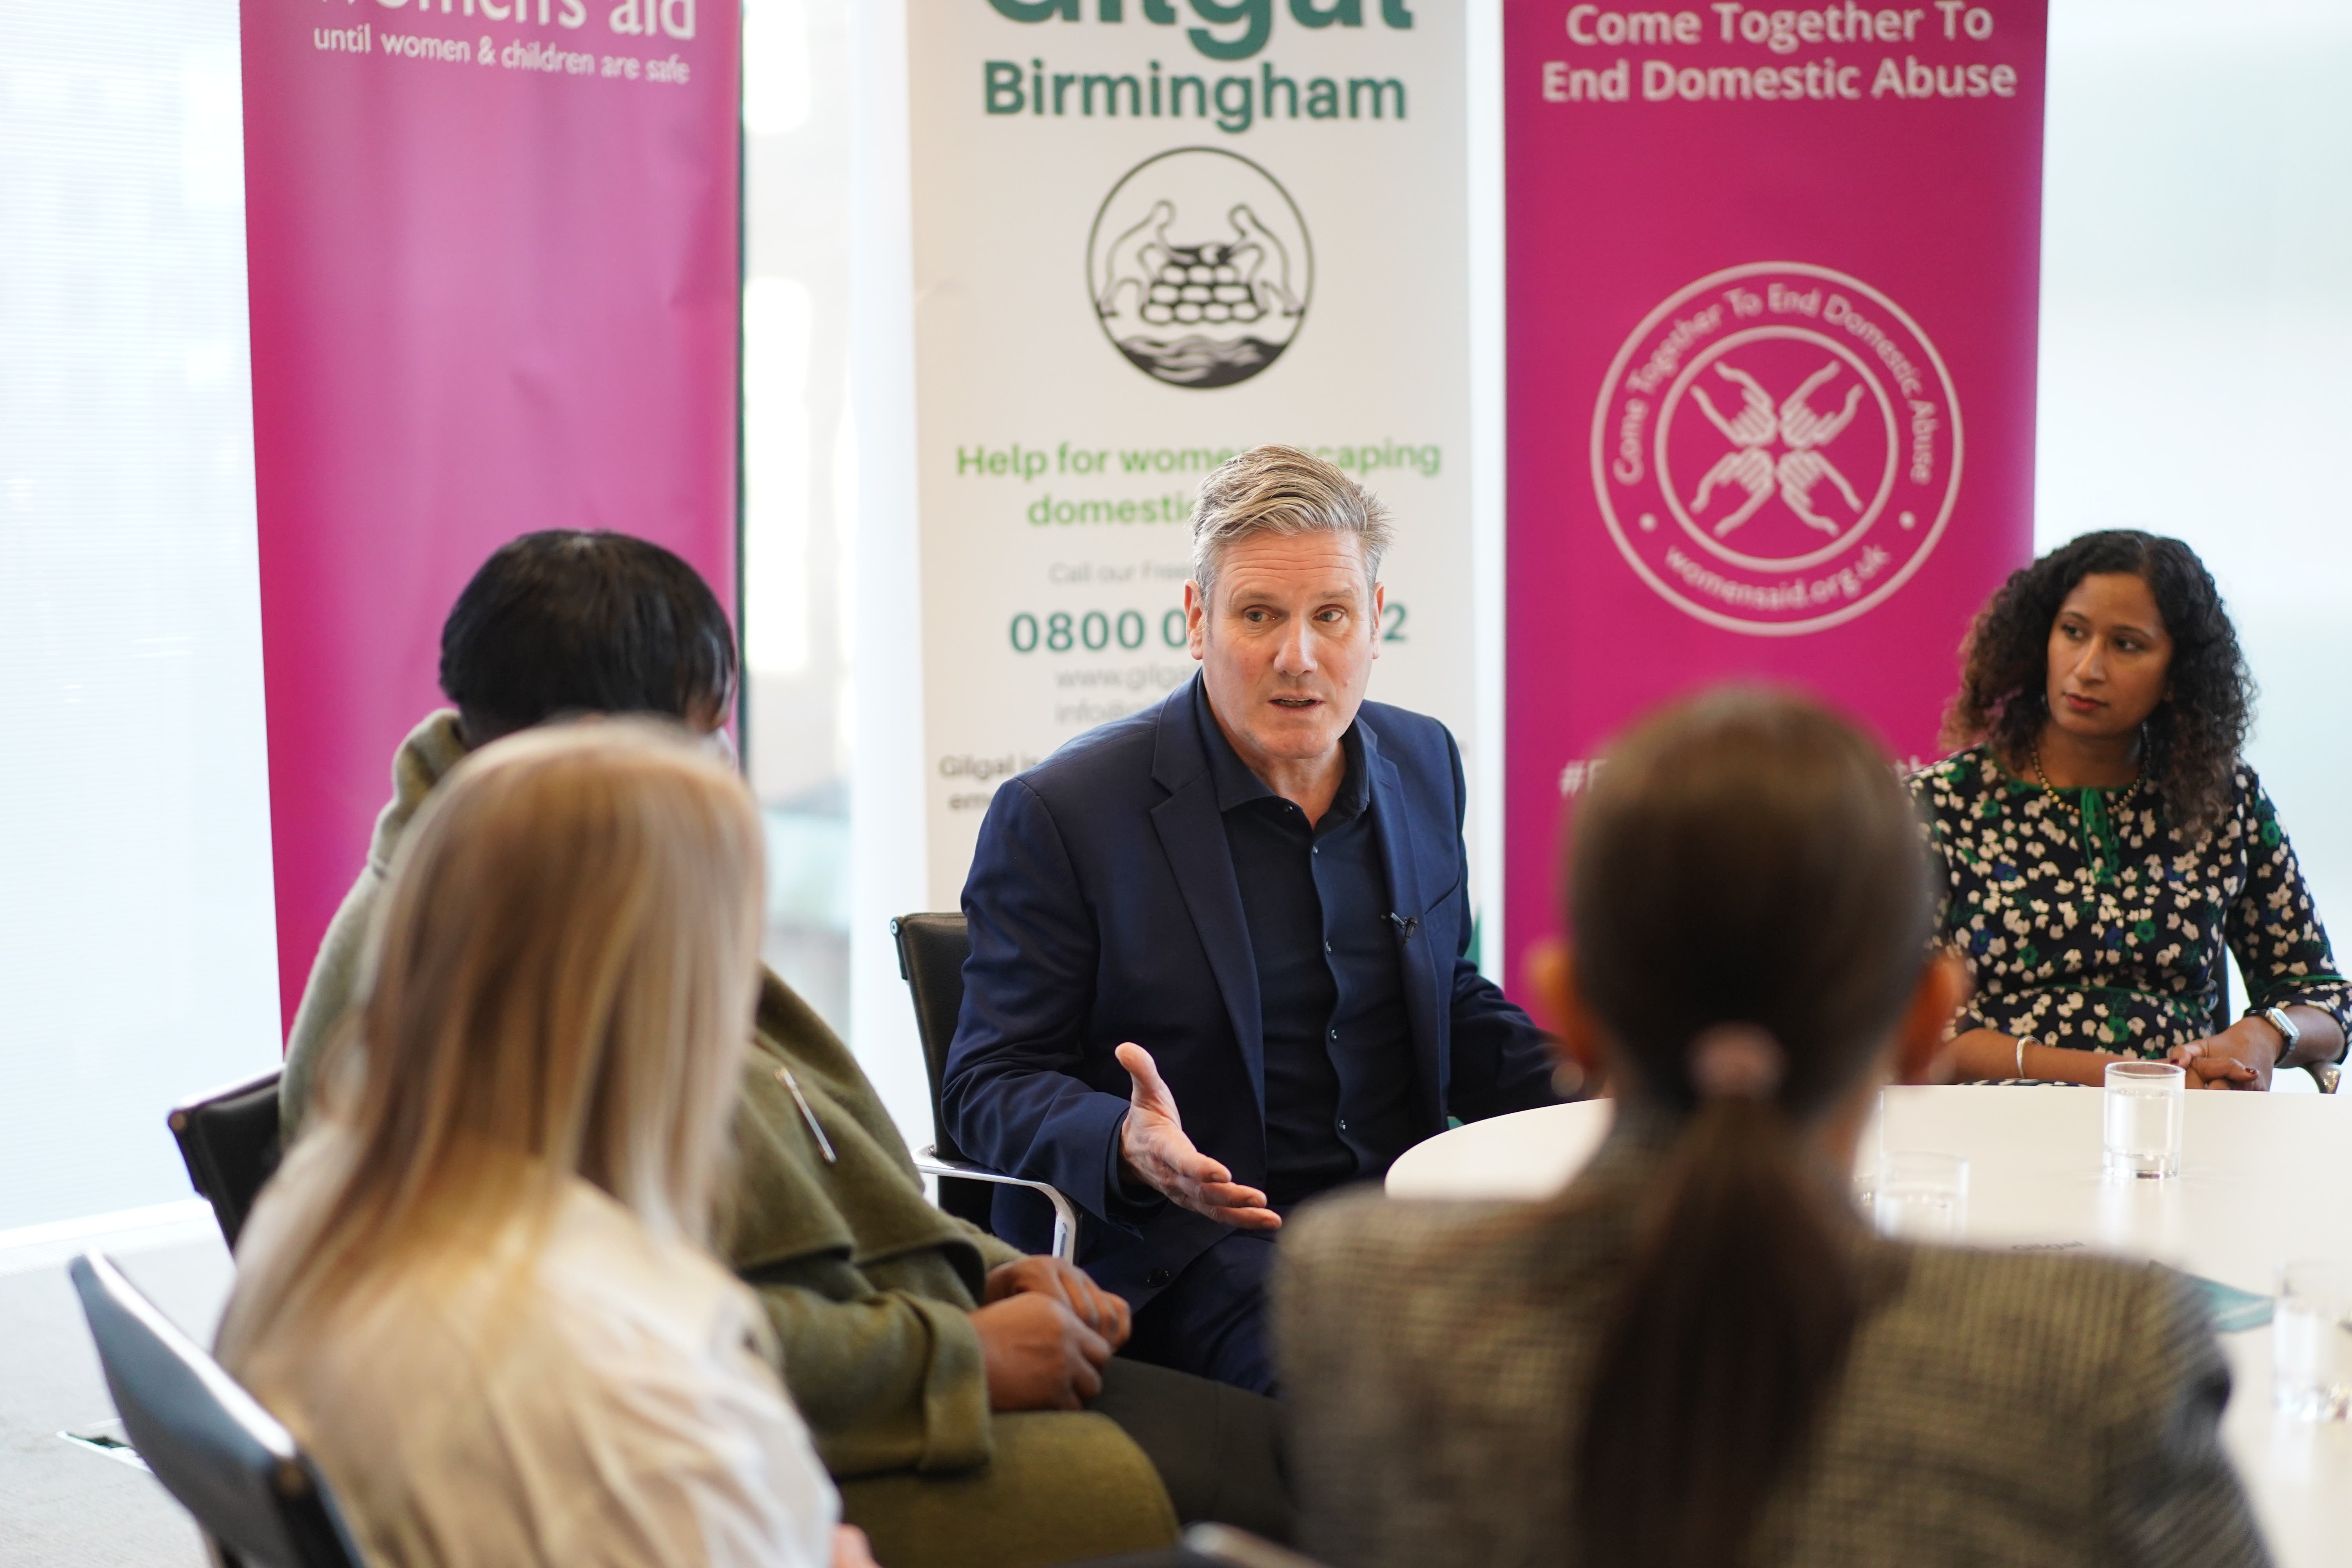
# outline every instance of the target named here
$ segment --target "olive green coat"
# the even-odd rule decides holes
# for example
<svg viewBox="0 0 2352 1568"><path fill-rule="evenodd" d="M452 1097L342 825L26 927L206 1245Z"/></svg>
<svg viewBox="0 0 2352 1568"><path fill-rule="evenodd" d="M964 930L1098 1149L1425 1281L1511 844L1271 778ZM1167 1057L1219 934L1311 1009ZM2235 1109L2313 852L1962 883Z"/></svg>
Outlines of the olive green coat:
<svg viewBox="0 0 2352 1568"><path fill-rule="evenodd" d="M929 1203L898 1130L848 1050L801 998L771 974L764 979L737 1128L740 1168L725 1248L735 1268L759 1293L779 1334L784 1378L843 1493L846 1518L868 1531L885 1568L1014 1568L1167 1545L1177 1534L1173 1510L1148 1458L1115 1424L1094 1413L990 1413L979 1340L967 1314L979 1301L988 1270L1022 1254ZM783 1074L790 1069L835 1157L828 1163Z"/></svg>

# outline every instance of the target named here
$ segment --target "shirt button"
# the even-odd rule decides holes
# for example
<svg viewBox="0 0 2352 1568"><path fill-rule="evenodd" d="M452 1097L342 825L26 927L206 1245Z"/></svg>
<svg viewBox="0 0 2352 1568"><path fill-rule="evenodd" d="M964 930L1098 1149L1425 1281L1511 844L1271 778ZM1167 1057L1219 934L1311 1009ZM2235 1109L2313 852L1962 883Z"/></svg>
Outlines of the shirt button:
<svg viewBox="0 0 2352 1568"><path fill-rule="evenodd" d="M1329 1030L1329 1037L1334 1040L1339 1039L1339 1032L1335 1029Z"/></svg>
<svg viewBox="0 0 2352 1568"><path fill-rule="evenodd" d="M1171 1272L1165 1268L1154 1268L1147 1274L1145 1281L1148 1287L1156 1289L1167 1286L1172 1279Z"/></svg>
<svg viewBox="0 0 2352 1568"><path fill-rule="evenodd" d="M1339 1121L1338 1124L1339 1130L1344 1132L1348 1130L1348 1124L1345 1119L1343 1118Z"/></svg>
<svg viewBox="0 0 2352 1568"><path fill-rule="evenodd" d="M1327 952L1334 951L1333 944L1328 938L1324 943L1324 948Z"/></svg>

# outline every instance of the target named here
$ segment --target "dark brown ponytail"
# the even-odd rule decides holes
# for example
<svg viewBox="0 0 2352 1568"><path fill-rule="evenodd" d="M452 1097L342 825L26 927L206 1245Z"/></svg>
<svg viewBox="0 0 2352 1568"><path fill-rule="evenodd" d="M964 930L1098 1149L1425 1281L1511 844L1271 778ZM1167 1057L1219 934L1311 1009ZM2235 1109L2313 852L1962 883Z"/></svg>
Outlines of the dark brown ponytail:
<svg viewBox="0 0 2352 1568"><path fill-rule="evenodd" d="M1841 1368L1861 1310L1842 1173L1817 1168L1801 1130L1846 1091L1896 1020L1917 979L1931 911L1923 853L1908 803L1882 754L1852 726L1801 698L1728 689L1672 710L1638 729L1615 752L1579 811L1568 885L1584 998L1634 1066L1627 1094L1680 1121L1665 1166L1646 1198L1631 1273L1597 1353L1573 1466L1578 1562L1597 1568L1727 1568L1739 1562L1774 1485L1799 1452ZM1746 1037L1746 1057L1770 1068L1729 1077L1706 1070L1706 1058L1727 1026Z"/></svg>

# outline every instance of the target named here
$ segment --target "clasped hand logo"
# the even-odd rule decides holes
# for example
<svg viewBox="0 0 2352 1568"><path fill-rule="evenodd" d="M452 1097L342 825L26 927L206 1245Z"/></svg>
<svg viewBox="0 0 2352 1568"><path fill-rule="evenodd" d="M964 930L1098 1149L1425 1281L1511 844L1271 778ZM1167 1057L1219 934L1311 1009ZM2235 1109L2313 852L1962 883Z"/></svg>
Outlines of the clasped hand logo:
<svg viewBox="0 0 2352 1568"><path fill-rule="evenodd" d="M1303 324L1311 294L1314 259L1305 224L1290 196L1268 172L1248 160L1219 149L1182 148L1149 157L1120 178L1098 212L1088 244L1088 280L1093 310L1107 337L1139 370L1169 385L1205 391L1238 384L1259 374L1282 355Z"/></svg>
<svg viewBox="0 0 2352 1568"><path fill-rule="evenodd" d="M1297 316L1304 309L1291 287L1291 264L1287 249L1245 202L1234 204L1225 216L1234 235L1228 239L1183 246L1169 237L1178 215L1172 202L1157 201L1147 217L1114 240L1096 308L1105 320L1119 314L1124 304L1151 324L1248 322L1271 315Z"/></svg>
<svg viewBox="0 0 2352 1568"><path fill-rule="evenodd" d="M1815 410L1808 400L1843 368L1833 360L1810 376L1777 405L1757 378L1720 360L1711 367L1715 374L1738 390L1742 406L1727 419L1696 384L1690 392L1707 419L1735 446L1701 478L1689 507L1694 517L1703 513L1718 489L1744 490L1748 499L1712 525L1715 537L1726 537L1749 520L1777 489L1783 503L1804 525L1834 537L1846 526L1821 515L1814 506L1813 489L1826 479L1858 516L1865 505L1853 484L1822 451L1853 421L1864 391L1858 382L1847 387L1842 408L1825 415ZM1776 458L1771 449L1777 444L1783 448Z"/></svg>

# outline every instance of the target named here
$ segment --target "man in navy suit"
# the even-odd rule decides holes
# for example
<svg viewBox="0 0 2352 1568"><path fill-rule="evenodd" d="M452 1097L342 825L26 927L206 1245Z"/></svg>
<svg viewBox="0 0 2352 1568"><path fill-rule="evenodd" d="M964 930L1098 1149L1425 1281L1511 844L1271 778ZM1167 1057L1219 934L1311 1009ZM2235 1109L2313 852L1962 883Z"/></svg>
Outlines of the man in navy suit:
<svg viewBox="0 0 2352 1568"><path fill-rule="evenodd" d="M1185 605L1199 676L1153 708L1094 730L995 791L962 898L972 945L942 1100L954 1139L967 1154L1010 1173L1051 1183L1090 1214L1080 1261L1137 1309L1127 1354L1264 1392L1275 1384L1263 1321L1275 1235L1292 1205L1339 1184L1380 1178L1402 1152L1449 1124L1553 1102L1549 1042L1470 962L1463 766L1450 733L1435 720L1363 700L1385 607L1377 571L1391 534L1381 504L1336 468L1288 447L1261 447L1231 459L1203 482ZM1014 1196L998 1199L997 1228L1016 1245L1044 1248L1048 1221Z"/></svg>

